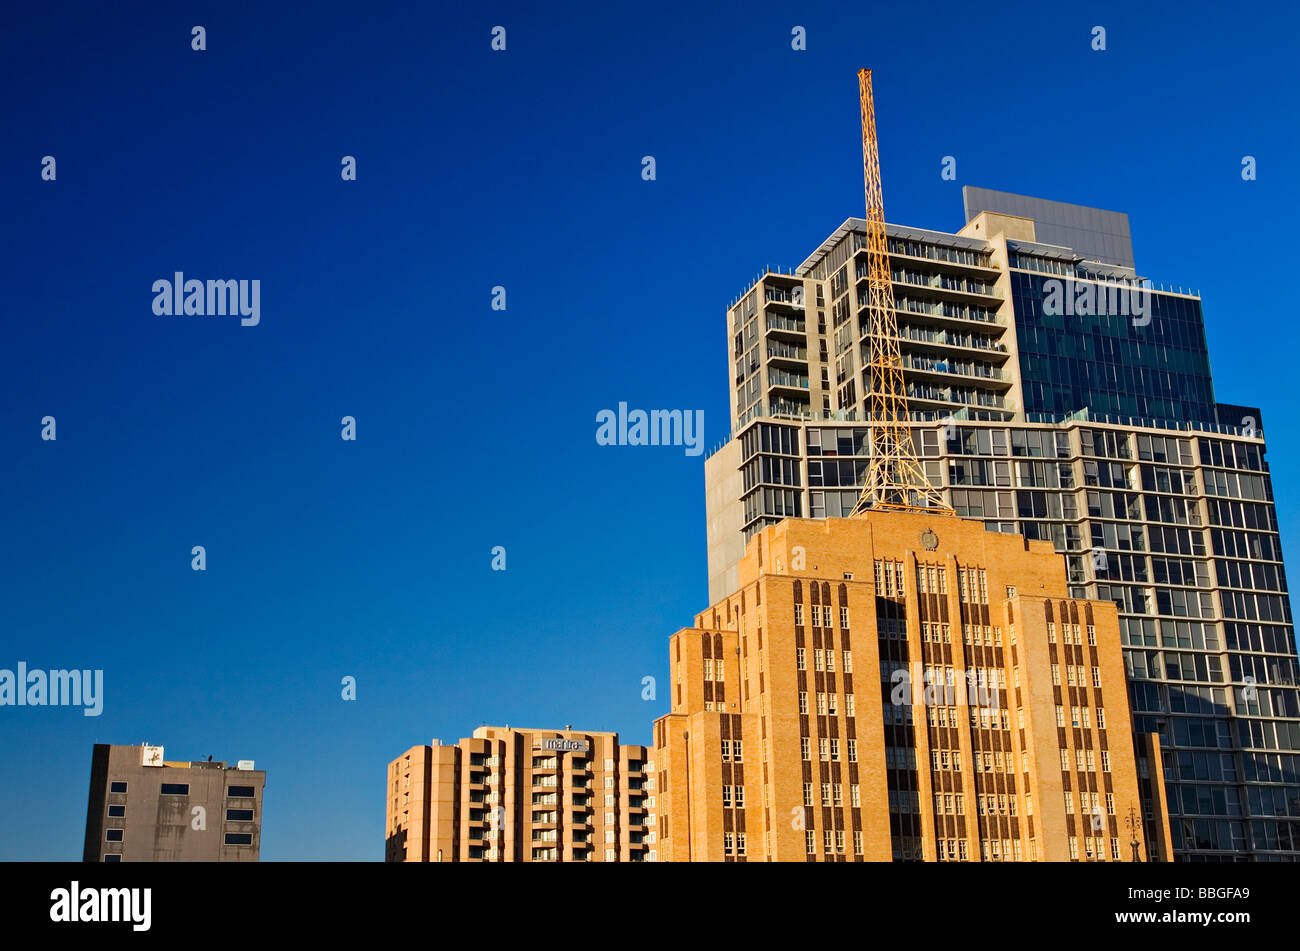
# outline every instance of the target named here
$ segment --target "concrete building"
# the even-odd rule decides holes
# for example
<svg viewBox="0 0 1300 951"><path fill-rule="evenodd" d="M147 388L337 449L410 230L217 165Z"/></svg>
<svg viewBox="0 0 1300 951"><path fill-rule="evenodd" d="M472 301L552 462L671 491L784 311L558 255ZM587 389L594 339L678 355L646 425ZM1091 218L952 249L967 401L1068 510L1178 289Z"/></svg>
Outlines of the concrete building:
<svg viewBox="0 0 1300 951"><path fill-rule="evenodd" d="M389 764L387 773L386 862L570 861L630 862L653 860L653 847L646 816L654 808L653 763L646 746L619 744L617 733L482 726L454 745L414 746Z"/></svg>
<svg viewBox="0 0 1300 951"><path fill-rule="evenodd" d="M988 531L979 520L872 511L852 519L787 519L754 535L739 566L740 585L671 639L671 712L654 723L658 807L654 819L660 861L1127 861L1171 857L1157 736L1143 735L1135 758L1115 604L1069 597L1063 558L1046 542ZM1144 786L1155 810L1144 825L1140 805Z"/></svg>
<svg viewBox="0 0 1300 951"><path fill-rule="evenodd" d="M1185 289L1156 287L1135 271L1126 215L984 190L966 190L968 223L956 233L887 225L902 356L915 444L929 477L960 516L981 519L990 529L1048 541L1066 559L1067 597L1115 603L1136 730L1161 738L1173 848L1180 861L1300 859L1300 700L1295 642L1260 409L1216 402L1198 295ZM747 540L787 517L831 518L848 515L859 495L871 448L864 310L865 222L850 218L792 273L765 272L727 311L733 435L705 462L710 601L721 602L738 589Z"/></svg>
<svg viewBox="0 0 1300 951"><path fill-rule="evenodd" d="M241 761L233 768L222 762L165 761L163 747L96 744L93 751L83 860L87 862L158 861L258 862L265 772L254 768L253 761Z"/></svg>

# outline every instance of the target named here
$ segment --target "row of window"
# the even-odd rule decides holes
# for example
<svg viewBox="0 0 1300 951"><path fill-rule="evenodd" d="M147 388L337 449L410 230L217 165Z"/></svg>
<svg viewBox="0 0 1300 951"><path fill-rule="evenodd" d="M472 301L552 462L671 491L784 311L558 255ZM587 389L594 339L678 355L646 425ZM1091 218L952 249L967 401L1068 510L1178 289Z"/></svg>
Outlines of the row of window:
<svg viewBox="0 0 1300 951"><path fill-rule="evenodd" d="M818 693L817 694L817 716L837 716L838 712L837 693ZM844 714L847 718L856 716L855 701L855 695L851 693L844 696ZM810 713L807 691L799 691L799 713L806 715Z"/></svg>
<svg viewBox="0 0 1300 951"><path fill-rule="evenodd" d="M189 796L189 783L162 783L160 789L160 795ZM255 787L251 786L233 785L226 789L227 798L255 798ZM116 794L125 794L128 790L128 783L124 781L111 781L109 792Z"/></svg>
<svg viewBox="0 0 1300 951"><path fill-rule="evenodd" d="M845 854L845 830L828 830L823 831L823 853L828 854ZM806 853L811 855L817 852L817 838L815 830L805 830ZM863 840L861 831L854 831L852 834L853 852L856 856L863 854Z"/></svg>
<svg viewBox="0 0 1300 951"><path fill-rule="evenodd" d="M814 649L814 671L836 673L836 652L832 649ZM796 648L796 660L797 670L807 671L806 648ZM842 653L842 669L844 673L849 674L853 672L851 651L845 649Z"/></svg>
<svg viewBox="0 0 1300 951"><path fill-rule="evenodd" d="M833 614L831 605L810 605L812 626L827 628L832 627ZM794 625L803 626L805 622L804 604L797 602L794 606ZM839 612L839 627L843 630L849 629L849 607L841 606Z"/></svg>
<svg viewBox="0 0 1300 951"><path fill-rule="evenodd" d="M824 807L840 807L844 805L842 790L844 785L840 783L821 783L820 805ZM814 800L814 784L806 781L803 785L803 802L806 807L812 807L817 804ZM850 784L850 793L849 806L854 807L861 807L860 786L856 784Z"/></svg>
<svg viewBox="0 0 1300 951"><path fill-rule="evenodd" d="M827 738L823 737L818 739L818 752L820 761L840 761L841 740L835 737ZM801 749L801 757L803 761L811 761L811 741L809 737L803 735L800 739ZM857 762L857 739L849 739L845 741L848 762Z"/></svg>
<svg viewBox="0 0 1300 951"><path fill-rule="evenodd" d="M236 833L226 832L224 836L224 845L245 846L252 845L252 833ZM124 843L124 829L107 829L105 833L105 842Z"/></svg>

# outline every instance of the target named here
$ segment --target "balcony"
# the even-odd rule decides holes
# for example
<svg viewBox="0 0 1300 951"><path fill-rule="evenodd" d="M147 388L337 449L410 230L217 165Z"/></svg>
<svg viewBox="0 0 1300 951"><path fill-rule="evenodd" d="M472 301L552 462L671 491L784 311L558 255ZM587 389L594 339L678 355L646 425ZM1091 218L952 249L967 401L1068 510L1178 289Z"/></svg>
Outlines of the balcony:
<svg viewBox="0 0 1300 951"><path fill-rule="evenodd" d="M984 335L968 334L947 330L934 330L900 324L898 339L902 344L917 344L925 346L937 346L975 351L990 359L1005 361L1010 354L1005 344Z"/></svg>
<svg viewBox="0 0 1300 951"><path fill-rule="evenodd" d="M929 291L940 291L981 302L1001 300L996 296L995 285L991 283L949 274L921 272L909 269L899 269L895 268L890 276L894 284L923 289ZM860 267L859 280L866 280L866 275Z"/></svg>
<svg viewBox="0 0 1300 951"><path fill-rule="evenodd" d="M787 416L799 418L811 418L809 404L779 399L770 401L768 408L768 416Z"/></svg>
<svg viewBox="0 0 1300 951"><path fill-rule="evenodd" d="M807 375L790 373L776 368L768 368L768 386L769 390L774 388L799 389L805 390L809 388L809 379Z"/></svg>
<svg viewBox="0 0 1300 951"><path fill-rule="evenodd" d="M805 321L769 314L766 318L765 324L767 332L771 334L794 336L800 339L806 339L806 325Z"/></svg>
<svg viewBox="0 0 1300 951"><path fill-rule="evenodd" d="M926 318L943 326L964 327L966 322L976 322L986 325L1001 327L1005 326L1005 322L998 317L994 309L974 305L958 304L948 301L927 300L896 294L895 305L898 314L914 315ZM861 331L866 334L868 328L862 326L863 320L860 314L859 322Z"/></svg>
<svg viewBox="0 0 1300 951"><path fill-rule="evenodd" d="M983 381L997 386L1010 387L1012 382L1008 376L999 368L975 363L920 357L909 354L901 359L905 370L941 376L955 375Z"/></svg>
<svg viewBox="0 0 1300 951"><path fill-rule="evenodd" d="M801 363L807 363L807 347L793 346L777 341L769 341L767 347L767 357L771 360L780 360Z"/></svg>

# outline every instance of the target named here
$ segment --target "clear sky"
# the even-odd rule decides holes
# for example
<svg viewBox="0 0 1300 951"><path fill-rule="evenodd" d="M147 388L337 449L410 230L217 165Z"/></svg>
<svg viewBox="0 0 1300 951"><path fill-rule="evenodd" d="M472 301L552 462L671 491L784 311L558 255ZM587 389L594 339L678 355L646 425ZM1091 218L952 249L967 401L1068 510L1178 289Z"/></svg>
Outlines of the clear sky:
<svg viewBox="0 0 1300 951"><path fill-rule="evenodd" d="M613 407L703 410L707 448L728 437L725 308L764 265L795 266L863 203L856 69L873 67L888 220L949 231L962 226L961 185L977 185L1128 212L1141 274L1202 291L1218 400L1262 406L1287 556L1296 565L1295 273L1297 16L1292 6L1197 4L418 4L43 4L10 9L0 39L0 220L3 224L4 329L0 359L0 667L103 668L106 700L98 719L67 708L0 708L0 859L80 859L92 743L163 743L170 759L253 759L267 771L262 859L382 859L384 765L411 745L466 735L482 723L620 730L626 742L649 742L651 719L667 710L667 637L707 604L702 459L677 448L597 446L595 413ZM154 316L152 283L179 270L188 277L260 279L262 321ZM659 699L641 700L643 676L660 678ZM507 51L490 50L492 26L506 26ZM342 156L357 157L357 181L340 179ZM207 571L191 571L192 546L206 546ZM1258 181L1241 180L1244 155L1257 157ZM807 51L791 50L793 26L807 27ZM1105 52L1090 49L1092 26L1107 28ZM340 439L342 416L356 417L357 440ZM207 50L191 50L192 26L206 27ZM341 699L342 677L357 677L357 700ZM57 419L57 441L39 438L45 415ZM57 180L41 181L44 155L56 157ZM957 181L940 179L946 155L957 158ZM496 545L506 547L506 572L490 570ZM505 311L490 308L495 285L507 288ZM656 181L640 177L645 155L656 158Z"/></svg>

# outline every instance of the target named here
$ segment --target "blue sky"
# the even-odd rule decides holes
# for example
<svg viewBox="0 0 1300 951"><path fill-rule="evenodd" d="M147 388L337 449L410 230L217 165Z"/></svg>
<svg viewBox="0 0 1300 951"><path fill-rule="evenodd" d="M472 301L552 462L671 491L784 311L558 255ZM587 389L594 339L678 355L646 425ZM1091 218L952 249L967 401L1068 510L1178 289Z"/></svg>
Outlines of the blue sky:
<svg viewBox="0 0 1300 951"><path fill-rule="evenodd" d="M728 436L725 307L764 265L796 265L863 202L855 70L873 66L888 220L950 231L960 227L963 183L1129 212L1139 270L1158 281L1201 288L1218 399L1262 407L1287 555L1295 563L1296 396L1289 360L1300 338L1286 304L1297 198L1296 12L1260 4L1228 16L1219 5L953 6L774 4L451 8L204 4L17 6L0 37L0 206L5 224L5 333L0 348L0 666L104 668L107 706L97 719L73 709L0 708L0 859L80 859L92 743L164 743L169 758L255 759L267 771L263 859L382 859L384 764L413 744L466 735L482 723L612 729L643 743L668 700L642 701L641 677L667 677L666 638L706 605L703 461L676 448L598 447L594 414L625 400L631 407L703 410L707 447ZM151 284L173 275L261 280L261 323L154 316ZM341 156L357 157L358 181L340 180ZM1259 180L1241 181L1241 156L1257 157ZM192 546L207 547L207 572L190 570ZM507 52L488 48L495 24L507 27ZM792 26L807 27L808 50L790 50ZM940 179L942 156L957 157L957 182ZM57 417L57 442L39 439L44 415ZM1107 27L1107 51L1090 50L1092 26ZM190 50L193 25L207 27L207 51ZM357 441L340 440L342 416L357 418ZM344 675L358 678L358 700L339 698ZM43 155L56 156L57 181L40 180ZM507 571L489 569L494 545L506 546ZM657 181L640 179L643 155L656 157ZM494 285L507 288L507 310L489 308Z"/></svg>

